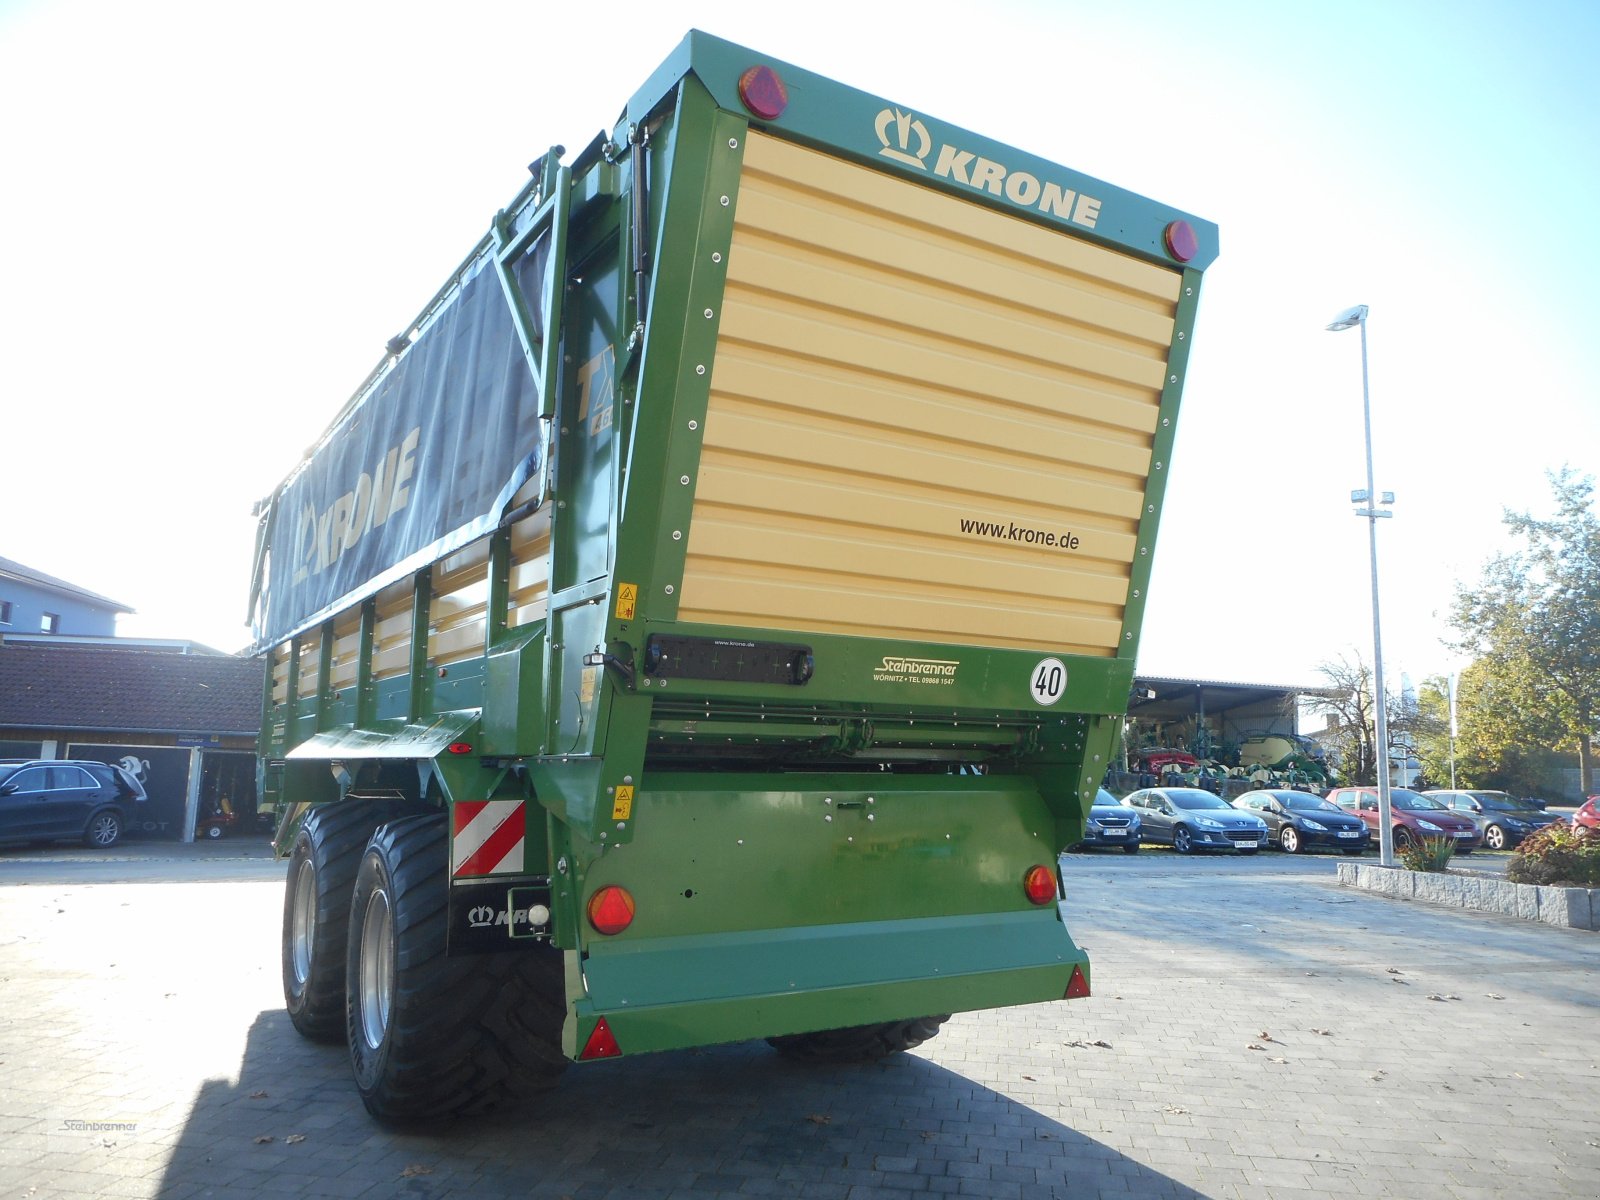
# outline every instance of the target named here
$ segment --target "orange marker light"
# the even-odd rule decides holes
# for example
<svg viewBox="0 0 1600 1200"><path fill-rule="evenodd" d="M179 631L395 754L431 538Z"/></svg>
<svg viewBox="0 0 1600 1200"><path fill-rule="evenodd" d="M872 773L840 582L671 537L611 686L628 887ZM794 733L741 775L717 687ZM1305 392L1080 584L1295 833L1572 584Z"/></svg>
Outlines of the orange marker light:
<svg viewBox="0 0 1600 1200"><path fill-rule="evenodd" d="M634 898L621 886L609 885L599 889L590 898L587 905L587 915L590 923L600 934L613 935L622 932L630 925L634 917L636 908Z"/></svg>
<svg viewBox="0 0 1600 1200"><path fill-rule="evenodd" d="M1031 867L1025 875L1023 886L1028 899L1036 905L1044 905L1057 898L1057 887L1055 875L1049 867L1041 864Z"/></svg>

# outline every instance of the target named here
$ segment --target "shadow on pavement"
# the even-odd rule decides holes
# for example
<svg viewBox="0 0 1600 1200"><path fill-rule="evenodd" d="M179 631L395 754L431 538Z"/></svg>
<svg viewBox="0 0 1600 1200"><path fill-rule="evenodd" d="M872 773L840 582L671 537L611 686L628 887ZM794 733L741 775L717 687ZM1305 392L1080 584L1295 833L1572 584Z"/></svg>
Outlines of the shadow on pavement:
<svg viewBox="0 0 1600 1200"><path fill-rule="evenodd" d="M371 1121L355 1093L343 1049L304 1042L281 1012L263 1012L251 1027L238 1083L213 1079L201 1086L157 1193L168 1200L251 1191L318 1196L542 1196L592 1200L728 1194L847 1198L857 1188L991 1195L1037 1200L1098 1195L1196 1197L1201 1194L1008 1096L909 1053L867 1067L811 1067L788 1062L758 1042L574 1067L550 1095L529 1105L422 1134L390 1131Z"/></svg>

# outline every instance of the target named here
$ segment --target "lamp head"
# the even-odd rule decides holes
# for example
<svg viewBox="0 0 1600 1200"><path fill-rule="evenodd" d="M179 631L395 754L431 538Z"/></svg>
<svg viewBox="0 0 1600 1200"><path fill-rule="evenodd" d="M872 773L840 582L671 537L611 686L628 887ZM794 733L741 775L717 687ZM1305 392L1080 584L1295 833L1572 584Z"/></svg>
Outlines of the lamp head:
<svg viewBox="0 0 1600 1200"><path fill-rule="evenodd" d="M1364 323L1368 315L1369 310L1367 305L1357 305L1341 312L1325 327L1329 331L1339 331L1351 328Z"/></svg>

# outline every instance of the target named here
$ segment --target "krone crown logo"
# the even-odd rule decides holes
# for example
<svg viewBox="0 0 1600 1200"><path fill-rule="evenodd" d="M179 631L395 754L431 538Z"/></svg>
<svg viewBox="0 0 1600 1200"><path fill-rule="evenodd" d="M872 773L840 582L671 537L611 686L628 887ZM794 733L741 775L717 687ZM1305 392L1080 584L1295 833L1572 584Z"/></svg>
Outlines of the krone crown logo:
<svg viewBox="0 0 1600 1200"><path fill-rule="evenodd" d="M925 124L911 114L887 108L878 113L875 120L875 131L882 146L880 154L907 165L926 170L925 160L931 150L931 139Z"/></svg>

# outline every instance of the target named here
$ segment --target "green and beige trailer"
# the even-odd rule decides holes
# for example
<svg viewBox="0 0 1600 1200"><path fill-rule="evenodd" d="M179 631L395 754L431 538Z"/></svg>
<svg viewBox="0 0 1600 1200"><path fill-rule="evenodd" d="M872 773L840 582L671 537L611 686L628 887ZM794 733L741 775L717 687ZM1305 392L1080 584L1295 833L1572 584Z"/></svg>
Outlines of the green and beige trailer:
<svg viewBox="0 0 1600 1200"><path fill-rule="evenodd" d="M697 32L630 99L620 123L570 158L556 146L282 485L261 506L253 611L268 669L259 764L263 796L282 813L276 848L289 859L282 951L287 1010L304 1035L347 1043L364 1103L386 1120L464 1113L549 1085L569 1062L759 1038L815 1060L871 1057L918 1044L951 1013L1088 995L1090 964L1064 924L1058 852L1078 840L1126 708L1201 281L1218 243L1213 225L961 128Z"/></svg>

